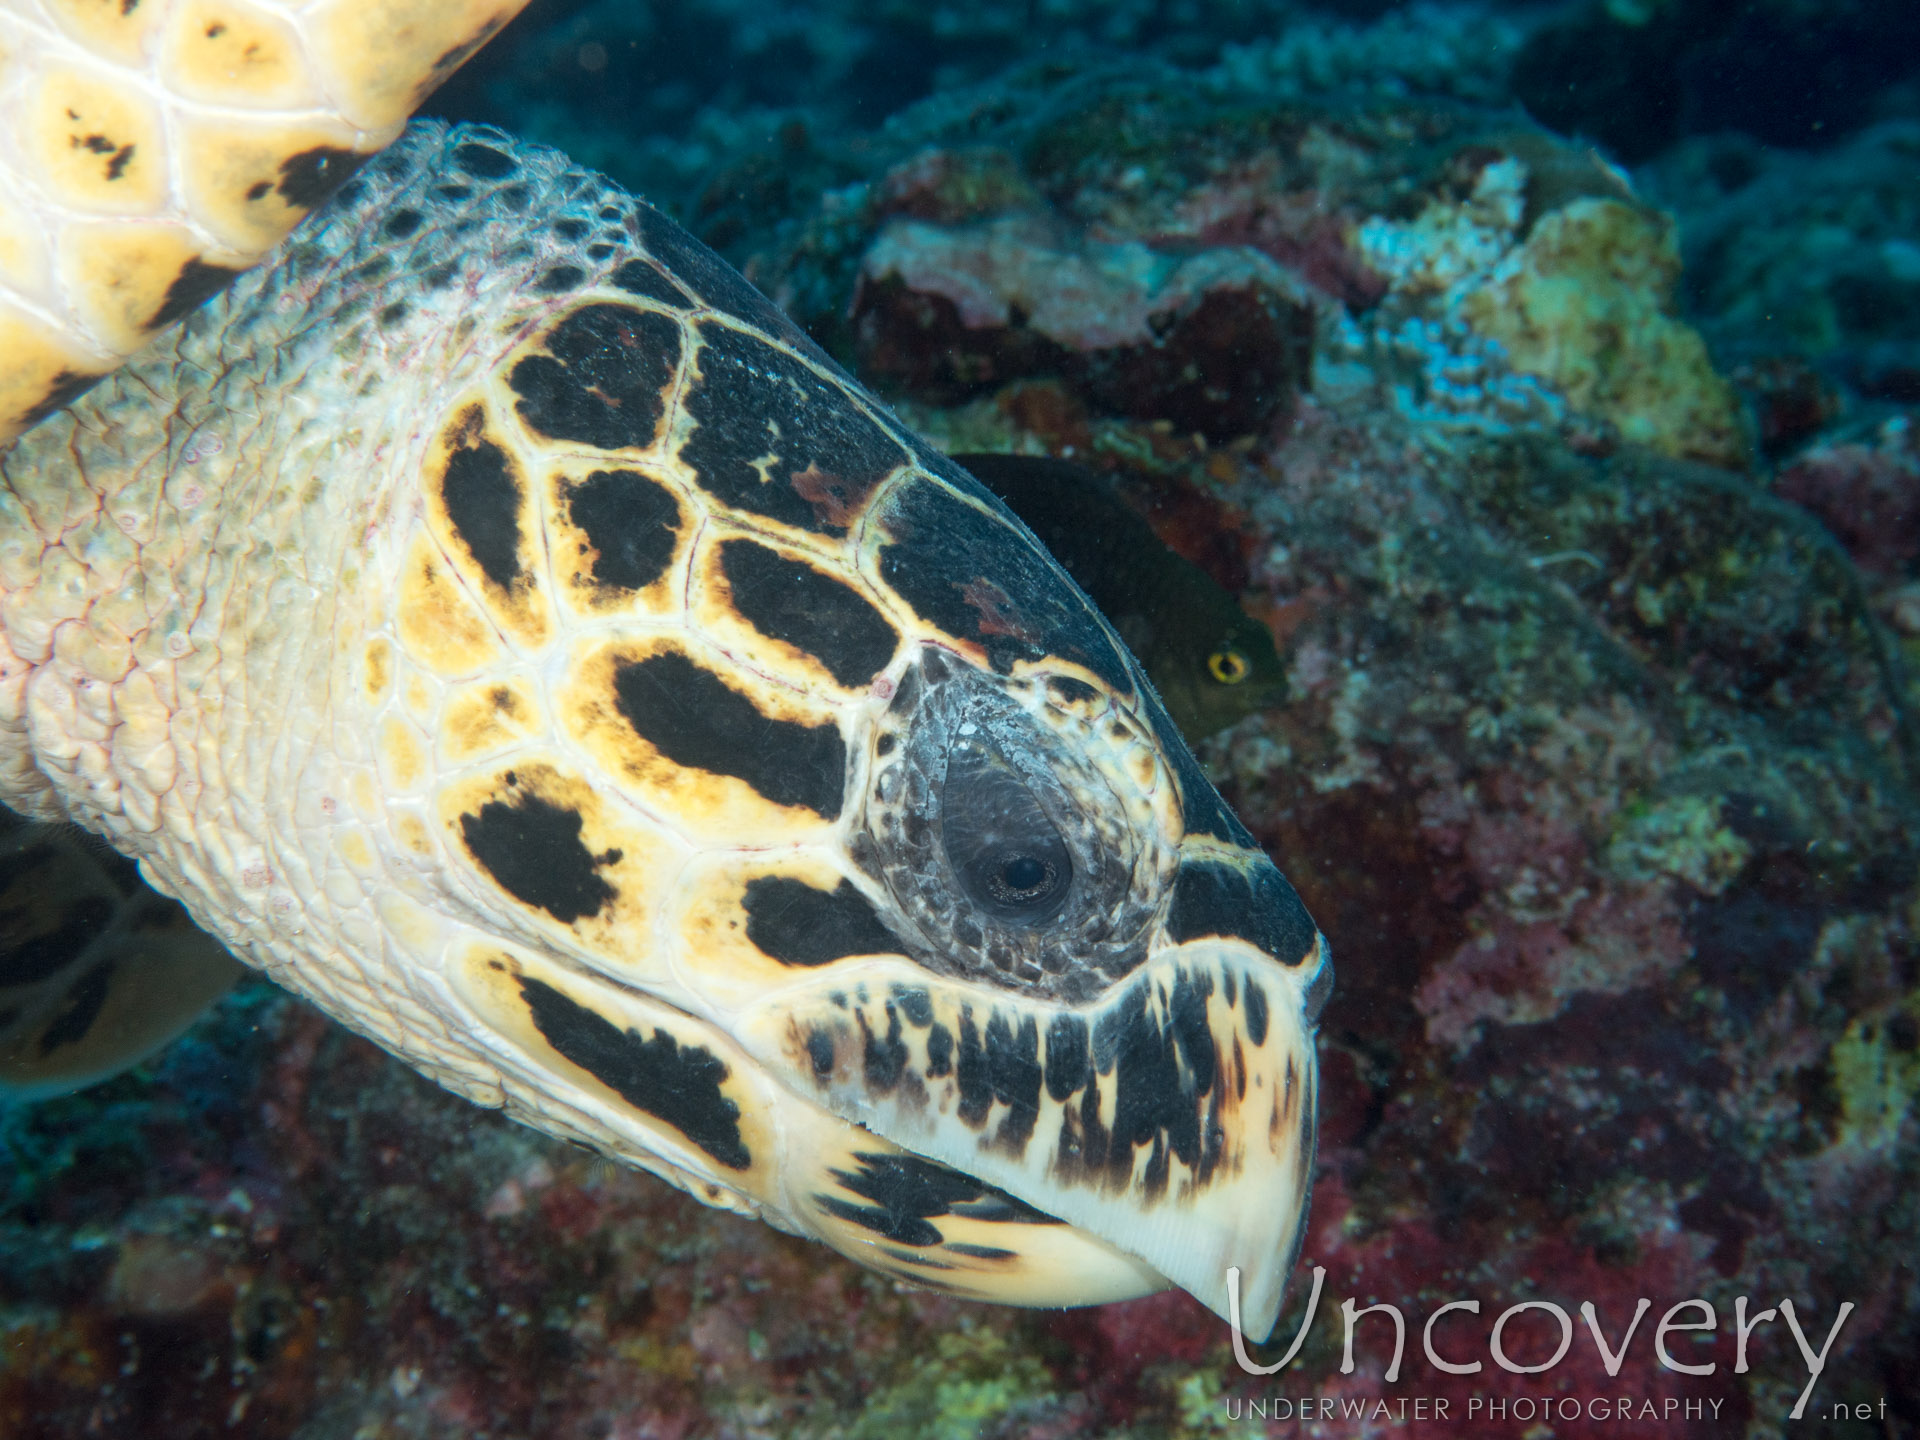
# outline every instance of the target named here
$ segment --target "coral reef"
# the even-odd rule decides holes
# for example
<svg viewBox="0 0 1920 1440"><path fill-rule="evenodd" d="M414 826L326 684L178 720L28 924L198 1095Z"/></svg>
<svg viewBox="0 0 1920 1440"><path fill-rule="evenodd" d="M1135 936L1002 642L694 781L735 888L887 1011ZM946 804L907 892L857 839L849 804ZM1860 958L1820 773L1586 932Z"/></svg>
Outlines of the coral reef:
<svg viewBox="0 0 1920 1440"><path fill-rule="evenodd" d="M1837 293L1805 256L1825 215L1852 202L1809 169L1724 189L1698 153L1659 173L1681 209L1691 311L1760 407L1756 462L1733 389L1669 301L1677 276L1671 224L1604 163L1476 100L1497 81L1427 82L1410 62L1386 95L1338 98L1279 43L1241 37L1187 70L1063 62L981 87L945 86L853 147L790 134L711 173L694 217L823 342L891 391L904 415L946 448L1064 455L1124 473L1149 520L1271 628L1289 669L1288 700L1207 742L1202 757L1331 937L1341 978L1322 1028L1321 1166L1303 1263L1327 1268L1325 1299L1294 1369L1262 1381L1238 1369L1223 1326L1178 1293L1080 1313L1009 1313L909 1291L465 1106L260 984L237 991L183 1044L99 1091L0 1116L0 1434L295 1437L1168 1436L1464 1433L1458 1425L1367 1419L1378 1402L1632 1398L1634 1419L1501 1420L1491 1434L1783 1436L1807 1366L1780 1324L1756 1331L1745 1372L1732 1365L1733 1302L1792 1299L1818 1341L1843 1301L1857 1306L1813 1392L1822 1435L1913 1434L1920 1423L1920 860L1915 711L1920 625L1914 417L1857 386L1866 362L1825 371L1867 321L1785 347L1757 326L1771 295ZM1483 1302L1440 1326L1441 1348L1485 1358L1493 1314L1524 1299L1593 1305L1614 1337L1644 1296L1656 1305L1616 1378L1582 1335L1550 1374L1436 1372L1410 1332L1406 1374L1387 1382L1385 1321L1370 1317L1344 1370L1337 1302L1399 1304L1414 1331L1446 1299ZM1715 1305L1720 1331L1693 1337L1711 1376L1656 1365L1650 1330L1665 1308L1696 1295ZM1876 190L1845 232L1894 241L1908 198ZM1310 1424L1247 1417L1282 1394L1342 1406ZM1892 129L1860 138L1861 173L1899 173ZM1537 1313L1510 1327L1511 1352L1544 1356L1556 1337ZM1306 1300L1302 1285L1257 1357L1277 1360ZM1613 4L1604 24L1645 27L1665 6ZM1442 21L1398 11L1405 34Z"/></svg>
<svg viewBox="0 0 1920 1440"><path fill-rule="evenodd" d="M1394 399L1411 413L1491 431L1560 419L1588 432L1726 466L1742 466L1748 449L1743 411L1695 332L1670 311L1679 262L1668 221L1635 200L1618 172L1510 117L1439 101L1274 101L1141 65L1068 74L1061 64L937 100L896 121L873 147L870 176L823 192L812 218L778 219L792 192L769 193L756 208L750 184L714 183L731 200L707 218L720 237L765 236L732 246L782 303L880 383L914 398L952 404L1029 375L1061 376L1098 413L1164 421L1219 444L1287 415L1312 349L1322 370L1392 374Z"/></svg>
<svg viewBox="0 0 1920 1440"><path fill-rule="evenodd" d="M1702 139L1678 148L1646 173L1649 189L1681 214L1688 308L1724 364L1736 365L1791 359L1810 364L1862 397L1895 403L1920 402L1920 189L1913 181L1920 158L1920 122L1905 120L1881 125L1817 157L1769 153L1734 135Z"/></svg>

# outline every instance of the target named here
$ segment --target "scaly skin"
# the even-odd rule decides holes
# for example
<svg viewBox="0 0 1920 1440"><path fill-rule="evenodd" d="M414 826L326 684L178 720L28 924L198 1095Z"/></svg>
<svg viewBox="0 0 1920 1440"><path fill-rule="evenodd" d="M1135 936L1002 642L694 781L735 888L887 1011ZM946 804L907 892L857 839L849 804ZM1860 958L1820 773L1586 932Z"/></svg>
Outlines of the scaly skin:
<svg viewBox="0 0 1920 1440"><path fill-rule="evenodd" d="M515 302L532 268L552 261L531 248L512 264L473 246L459 282L394 326L379 319L395 288L347 273L381 255L405 274L445 256L445 236L429 228L406 253L346 222L308 233L272 269L252 274L74 407L36 427L0 458L1 718L7 737L3 800L30 817L75 820L139 859L160 888L182 896L231 949L280 978L289 978L304 928L288 919L321 910L344 933L378 934L372 896L396 886L418 890L407 863L385 850L359 875L340 859L342 835L388 831L365 716L339 713L333 698L358 640L382 626L418 503L405 497L419 472L438 395L482 375L556 301ZM481 198L444 218L477 217L501 248L518 222ZM341 952L333 1011L351 1009L354 975L360 961ZM431 1033L423 1014L393 1022Z"/></svg>
<svg viewBox="0 0 1920 1440"><path fill-rule="evenodd" d="M717 259L606 182L496 134L426 127L353 180L326 222L0 460L0 799L101 832L240 956L461 1094L648 1167L709 1202L752 1211L904 1279L1012 1303L1091 1303L1178 1282L1224 1313L1226 1267L1245 1268L1249 1332L1270 1328L1303 1218L1312 1158L1315 1019L1330 979L1323 943L1283 879L1224 810L1111 630L1038 546L971 480L922 447Z"/></svg>

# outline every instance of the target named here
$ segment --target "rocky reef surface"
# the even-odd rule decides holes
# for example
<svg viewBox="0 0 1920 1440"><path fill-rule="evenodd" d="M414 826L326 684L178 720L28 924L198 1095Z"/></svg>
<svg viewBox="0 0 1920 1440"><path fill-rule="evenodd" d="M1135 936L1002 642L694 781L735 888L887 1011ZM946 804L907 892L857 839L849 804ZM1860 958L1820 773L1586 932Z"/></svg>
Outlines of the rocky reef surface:
<svg viewBox="0 0 1920 1440"><path fill-rule="evenodd" d="M1196 48L1164 6L1122 8L1165 53L1113 61L1095 47L1010 69L995 42L884 123L711 100L740 123L628 151L638 171L686 178L684 214L831 349L948 449L1059 454L1116 473L1162 534L1271 627L1289 667L1289 702L1205 742L1208 769L1303 894L1335 948L1340 986L1322 1024L1321 1162L1304 1264L1327 1270L1321 1307L1293 1369L1263 1380L1241 1371L1223 1325L1177 1293L1087 1312L1014 1313L912 1292L468 1107L259 983L235 993L179 1047L104 1088L0 1117L0 1434L289 1437L1212 1436L1247 1434L1784 1435L1809 1367L1781 1320L1758 1328L1737 1370L1734 1314L1792 1302L1814 1348L1852 1302L1807 1411L1823 1435L1912 1435L1920 1425L1920 856L1920 424L1903 327L1884 308L1911 285L1915 151L1892 88L1819 158L1765 149L1787 137L1672 120L1630 174L1506 104L1568 34L1688 34L1705 56L1730 33L1704 6L1648 4L1320 13L1273 39L1267 13ZM1527 1375L1497 1364L1489 1331L1510 1304L1556 1302L1577 1330L1563 1362ZM1389 1382L1390 1325L1371 1315L1345 1368L1338 1303L1399 1305L1410 1325L1403 1371ZM530 118L596 164L621 133L560 108ZM965 34L999 34L1016 11L1085 30L1089 6L968 6ZM587 7L557 22L529 67L610 42ZM1508 1323L1504 1354L1538 1366L1559 1343L1548 1311ZM1697 1296L1719 1328L1663 1337L1687 1373L1656 1362L1654 1326ZM1616 1376L1586 1334L1584 1301L1616 1345L1641 1297L1653 1301ZM1460 1298L1434 1343L1477 1374L1444 1373L1420 1348L1427 1317ZM1899 13L1825 6L1819 23L1898 24ZM1816 23L1772 0L1739 23ZM855 69L796 65L823 92ZM1306 1298L1305 1267L1278 1336L1289 1338Z"/></svg>

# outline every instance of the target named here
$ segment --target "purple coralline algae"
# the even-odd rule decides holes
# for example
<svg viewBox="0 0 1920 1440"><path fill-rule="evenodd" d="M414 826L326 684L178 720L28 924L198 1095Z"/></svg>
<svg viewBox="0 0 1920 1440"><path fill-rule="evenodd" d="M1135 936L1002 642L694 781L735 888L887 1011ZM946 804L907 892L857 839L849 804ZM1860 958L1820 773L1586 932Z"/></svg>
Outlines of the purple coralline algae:
<svg viewBox="0 0 1920 1440"><path fill-rule="evenodd" d="M449 1098L263 985L241 990L179 1048L98 1091L0 1117L13 1165L0 1215L0 1433L417 1437L1493 1435L1578 1437L1911 1433L1920 1421L1920 900L1913 667L1920 635L1913 416L1815 407L1790 440L1769 444L1677 303L1673 223L1596 157L1460 95L1325 102L1247 84L1225 63L1211 73L1061 67L930 100L809 181L769 188L765 156L712 177L706 220L758 283L946 447L1066 454L1117 475L1155 525L1270 625L1290 669L1289 701L1205 742L1203 760L1331 938L1340 984L1322 1023L1321 1170L1295 1294L1260 1362L1281 1358L1321 1266L1326 1290L1293 1368L1257 1379L1238 1365L1225 1327L1179 1293L1078 1313L1006 1312L910 1291ZM1391 1317L1365 1316L1347 1366L1340 1306L1396 1305L1409 1326L1403 1369L1390 1380ZM1786 1298L1815 1350L1850 1303L1800 1423L1789 1419L1811 1367L1779 1313ZM1615 1346L1644 1298L1653 1304L1616 1368L1591 1341L1583 1304ZM1772 1308L1769 1320L1736 1353L1736 1315Z"/></svg>

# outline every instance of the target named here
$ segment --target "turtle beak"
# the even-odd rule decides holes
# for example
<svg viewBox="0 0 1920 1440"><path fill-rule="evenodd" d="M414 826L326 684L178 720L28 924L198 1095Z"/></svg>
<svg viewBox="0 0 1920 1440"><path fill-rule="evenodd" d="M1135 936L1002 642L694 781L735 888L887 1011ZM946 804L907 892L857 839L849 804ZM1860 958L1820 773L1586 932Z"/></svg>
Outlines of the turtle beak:
<svg viewBox="0 0 1920 1440"><path fill-rule="evenodd" d="M1332 982L1325 941L1315 932L1303 953L1288 965L1240 937L1213 935L1155 948L1141 967L1086 1006L1062 1004L937 975L899 956L875 956L771 995L736 1030L737 1039L773 1074L827 1111L910 1152L987 1185L1078 1233L1049 1272L1046 1257L1029 1257L1020 1293L995 1294L990 1277L973 1277L969 1292L1021 1304L1076 1304L1118 1293L1089 1294L1086 1255L1111 1249L1138 1262L1129 1294L1152 1288L1155 1274L1185 1289L1225 1319L1229 1314L1227 1271L1240 1269L1242 1328L1257 1341L1271 1333L1304 1229L1314 1159L1317 1016Z"/></svg>

